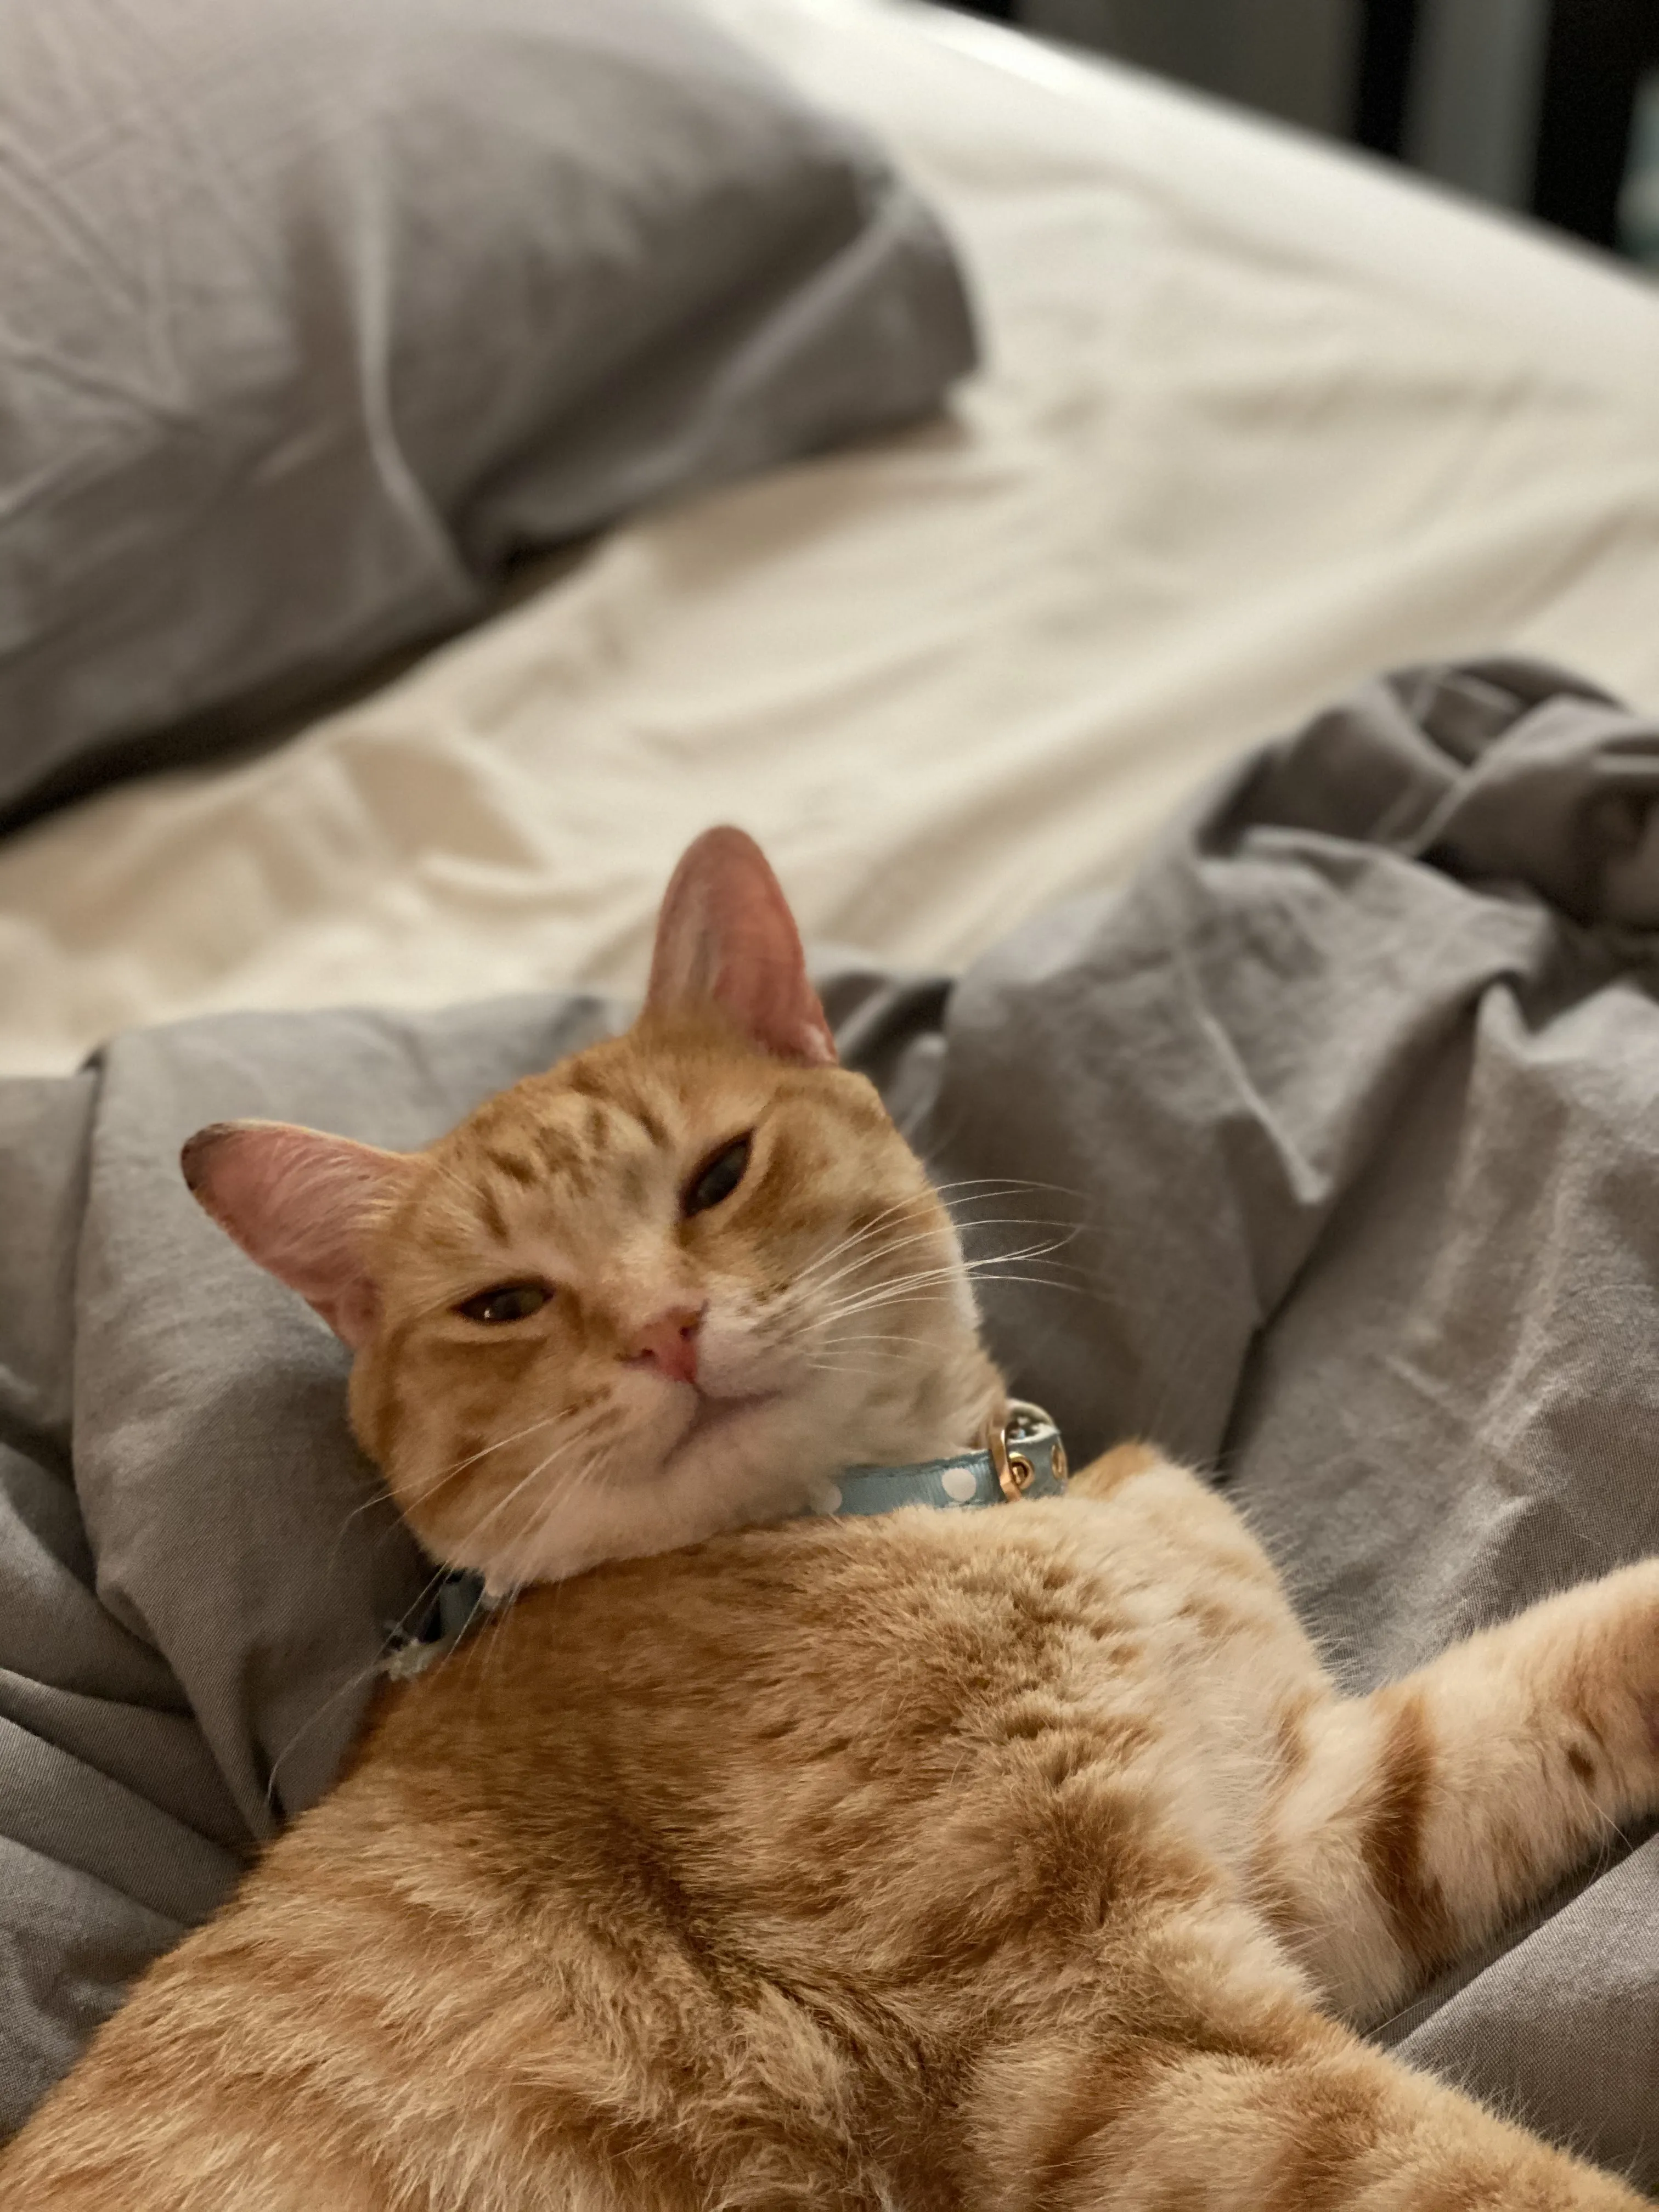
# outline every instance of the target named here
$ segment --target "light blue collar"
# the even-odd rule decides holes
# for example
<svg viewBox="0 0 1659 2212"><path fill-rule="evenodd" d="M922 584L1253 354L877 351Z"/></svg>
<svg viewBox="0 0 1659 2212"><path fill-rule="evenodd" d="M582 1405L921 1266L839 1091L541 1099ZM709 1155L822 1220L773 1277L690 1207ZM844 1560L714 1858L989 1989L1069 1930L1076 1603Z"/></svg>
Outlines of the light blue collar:
<svg viewBox="0 0 1659 2212"><path fill-rule="evenodd" d="M1066 1451L1057 1426L1040 1407L1013 1400L1001 1421L993 1425L985 1449L911 1465L849 1467L822 1487L808 1506L811 1513L841 1517L877 1516L915 1504L959 1510L1064 1494L1068 1474Z"/></svg>
<svg viewBox="0 0 1659 2212"><path fill-rule="evenodd" d="M918 1504L957 1510L1064 1495L1068 1477L1066 1454L1057 1426L1042 1409L1026 1401L1010 1401L1001 1421L992 1424L986 1449L910 1465L849 1467L822 1488L802 1516L871 1516ZM398 1680L422 1673L507 1600L487 1598L483 1577L473 1571L453 1571L442 1575L424 1613L416 1622L401 1622L391 1630L379 1672Z"/></svg>

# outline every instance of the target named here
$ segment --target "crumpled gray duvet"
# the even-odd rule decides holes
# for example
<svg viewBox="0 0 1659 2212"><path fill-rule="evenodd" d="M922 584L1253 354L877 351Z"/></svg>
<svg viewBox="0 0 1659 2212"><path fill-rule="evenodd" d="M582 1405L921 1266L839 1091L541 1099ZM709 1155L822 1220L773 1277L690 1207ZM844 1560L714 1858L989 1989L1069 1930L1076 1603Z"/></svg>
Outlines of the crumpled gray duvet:
<svg viewBox="0 0 1659 2212"><path fill-rule="evenodd" d="M941 1178L1010 1178L962 1191L993 1341L1017 1385L1062 1419L1075 1458L1136 1432L1208 1468L1252 1517L1346 1680L1366 1686L1542 1594L1659 1547L1659 728L1556 670L1499 661L1398 674L1248 759L1177 825L1133 888L1030 923L954 983L827 964L824 991L848 1059L872 1074ZM624 1020L625 1010L574 995L419 1014L218 1018L120 1038L79 1075L0 1086L0 2121L16 2124L145 1961L216 1905L256 1840L327 1787L361 1715L386 1625L415 1601L424 1571L345 1432L342 1353L310 1312L245 1262L189 1201L174 1164L180 1139L211 1118L289 1116L394 1146L422 1142L502 1084ZM1659 1839L1623 1835L1530 1922L1426 1993L1382 2033L1400 2049L1653 2187L1659 2183Z"/></svg>

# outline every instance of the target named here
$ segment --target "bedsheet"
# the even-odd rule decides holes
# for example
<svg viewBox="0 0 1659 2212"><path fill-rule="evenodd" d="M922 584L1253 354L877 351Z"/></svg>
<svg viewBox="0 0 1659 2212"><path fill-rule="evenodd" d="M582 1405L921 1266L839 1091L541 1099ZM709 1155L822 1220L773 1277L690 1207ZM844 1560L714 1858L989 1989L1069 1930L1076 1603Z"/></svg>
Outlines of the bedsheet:
<svg viewBox="0 0 1659 2212"><path fill-rule="evenodd" d="M1114 67L1071 60L987 25L896 0L719 0L714 11L823 98L870 124L946 219L969 270L988 360L948 420L660 512L616 532L542 590L360 702L240 765L137 782L50 819L0 848L0 1061L57 1070L129 1024L221 1008L373 1000L410 1006L553 982L635 988L666 867L696 829L722 817L754 830L783 869L808 930L898 961L959 965L1025 914L1125 876L1172 805L1220 761L1378 665L1502 646L1569 659L1640 703L1659 702L1659 297L1631 276L1387 173Z"/></svg>
<svg viewBox="0 0 1659 2212"><path fill-rule="evenodd" d="M1659 769L1659 724L1545 666L1513 661L1410 672L1367 689L1222 776L1121 894L1096 894L1018 928L957 982L832 962L825 996L846 1059L873 1076L941 1180L957 1186L993 1346L1017 1388L1053 1408L1079 1459L1121 1435L1149 1435L1224 1481L1285 1570L1299 1612L1354 1689L1411 1669L1446 1642L1556 1589L1659 1550L1659 842L1645 833ZM343 1351L311 1310L247 1263L190 1200L176 1167L179 1141L207 1117L290 1116L394 1146L422 1142L495 1088L623 1018L614 1002L567 992L426 1013L236 1014L130 1035L80 1074L0 1084L0 2126L20 2117L144 1960L213 1908L252 1842L327 1786L364 1709L386 1623L417 1598L424 1571L345 1431ZM1386 2024L1386 2039L1575 2145L1659 2185L1659 1838L1632 1826L1534 1914Z"/></svg>

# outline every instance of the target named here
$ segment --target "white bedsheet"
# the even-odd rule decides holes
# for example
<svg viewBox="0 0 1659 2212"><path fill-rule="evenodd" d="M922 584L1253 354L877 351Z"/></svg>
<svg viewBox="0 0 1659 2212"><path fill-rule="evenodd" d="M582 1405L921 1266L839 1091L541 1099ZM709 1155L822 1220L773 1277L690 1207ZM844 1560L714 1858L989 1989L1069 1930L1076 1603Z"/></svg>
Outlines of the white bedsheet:
<svg viewBox="0 0 1659 2212"><path fill-rule="evenodd" d="M824 98L863 115L930 192L959 240L979 300L989 361L945 423L798 468L620 529L565 577L371 697L252 763L130 784L47 820L0 848L0 1065L61 1068L115 1027L210 1008L356 1000L423 1002L571 980L635 988L667 866L696 829L721 817L750 827L772 851L807 930L904 963L957 964L1039 905L1123 876L1174 803L1224 757L1379 665L1508 645L1568 660L1646 707L1659 708L1659 289L1366 166L1115 69L1066 60L984 25L884 0L717 0L716 11Z"/></svg>

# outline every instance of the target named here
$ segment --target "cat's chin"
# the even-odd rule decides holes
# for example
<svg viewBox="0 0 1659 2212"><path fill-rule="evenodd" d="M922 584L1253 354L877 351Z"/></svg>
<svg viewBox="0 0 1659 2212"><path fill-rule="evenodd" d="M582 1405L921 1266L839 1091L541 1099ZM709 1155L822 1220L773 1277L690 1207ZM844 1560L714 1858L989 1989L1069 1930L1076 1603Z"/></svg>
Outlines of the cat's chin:
<svg viewBox="0 0 1659 2212"><path fill-rule="evenodd" d="M643 1557L680 1547L736 1528L785 1519L800 1511L829 1471L820 1440L825 1425L784 1391L732 1399L703 1398L690 1424L662 1460L633 1476L578 1491L531 1540L504 1547L495 1558L477 1561L492 1591L506 1591L535 1583L559 1581L611 1560Z"/></svg>
<svg viewBox="0 0 1659 2212"><path fill-rule="evenodd" d="M688 1428L663 1465L660 1474L672 1474L677 1462L688 1452L701 1453L712 1443L730 1436L734 1429L745 1425L759 1410L777 1405L782 1393L769 1391L728 1399L701 1397Z"/></svg>

